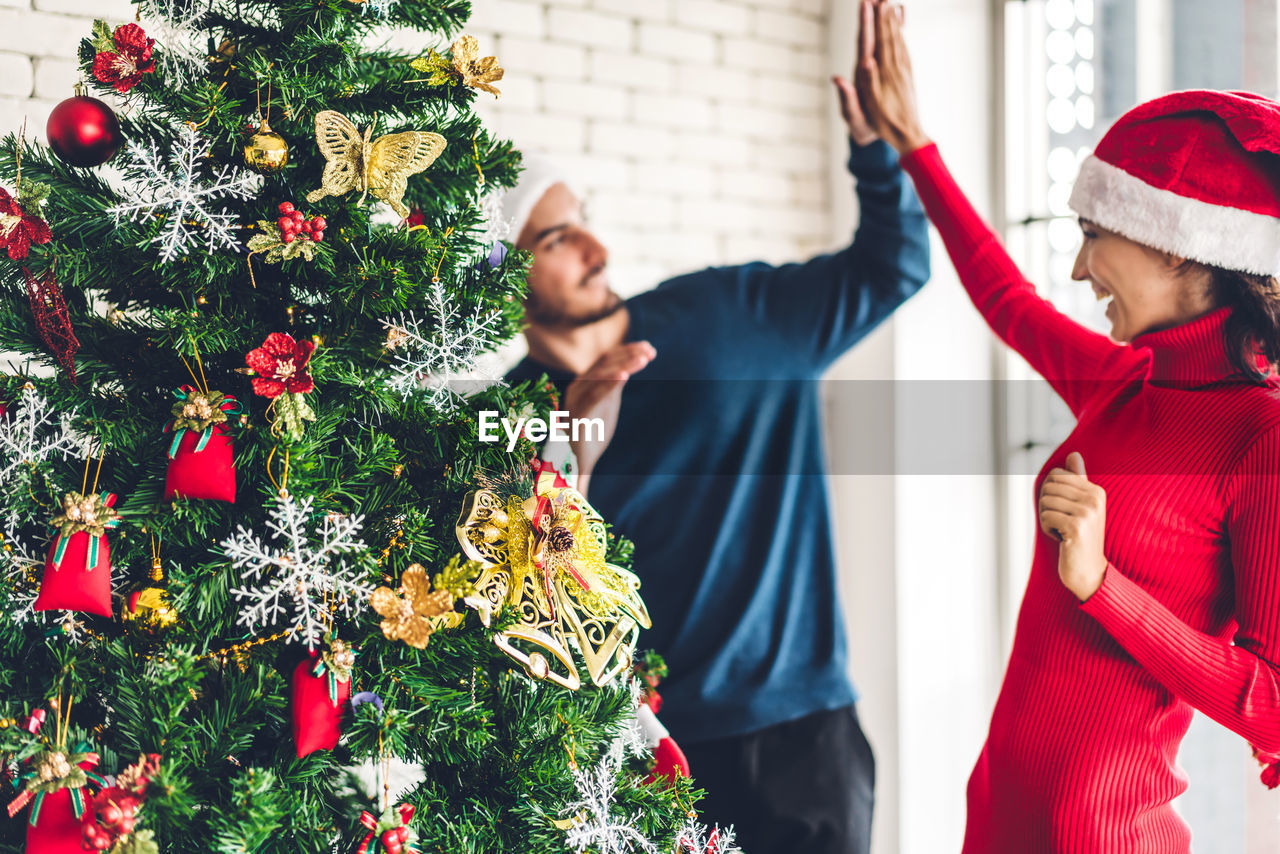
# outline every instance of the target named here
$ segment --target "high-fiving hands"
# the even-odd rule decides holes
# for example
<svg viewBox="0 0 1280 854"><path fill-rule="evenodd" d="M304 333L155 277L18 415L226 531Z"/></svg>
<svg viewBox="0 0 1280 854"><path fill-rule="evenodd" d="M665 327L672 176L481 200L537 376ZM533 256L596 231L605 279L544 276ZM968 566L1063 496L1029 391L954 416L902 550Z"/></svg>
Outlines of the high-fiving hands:
<svg viewBox="0 0 1280 854"><path fill-rule="evenodd" d="M878 137L882 138L902 155L928 144L930 140L923 131L918 115L911 64L902 31L905 10L903 6L883 0L861 0L857 63L855 71L856 97L851 103L860 103L858 114ZM842 105L849 101L847 81L837 78L836 84L841 93Z"/></svg>
<svg viewBox="0 0 1280 854"><path fill-rule="evenodd" d="M1039 499L1039 519L1042 530L1060 541L1058 565L1060 581L1082 601L1087 600L1102 584L1109 563L1104 552L1106 513L1106 492L1088 479L1081 454L1073 451L1065 460L1067 468L1053 468L1042 483Z"/></svg>

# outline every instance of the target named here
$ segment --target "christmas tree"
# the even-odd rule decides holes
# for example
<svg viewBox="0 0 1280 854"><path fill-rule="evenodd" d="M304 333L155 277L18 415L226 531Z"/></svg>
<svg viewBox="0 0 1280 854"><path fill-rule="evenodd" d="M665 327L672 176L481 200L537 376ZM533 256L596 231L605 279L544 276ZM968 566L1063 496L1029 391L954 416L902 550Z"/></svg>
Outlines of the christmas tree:
<svg viewBox="0 0 1280 854"><path fill-rule="evenodd" d="M652 762L635 722L643 692L629 660L646 615L624 541L522 441L515 454L478 440L477 413L545 413L553 404L547 388L472 382L476 359L518 332L528 257L507 250L494 200L518 175L520 154L487 133L471 109L476 97L498 96L502 69L462 32L470 5L459 0L139 0L137 24L96 24L80 46L85 85L118 106L81 93L55 108L43 144L31 130L1 142L0 349L18 354L0 385L0 535L0 765L14 795L0 833L0 851L234 852L729 851L729 840L696 824L689 778L645 782ZM376 46L389 27L419 31L422 49L410 55Z"/></svg>

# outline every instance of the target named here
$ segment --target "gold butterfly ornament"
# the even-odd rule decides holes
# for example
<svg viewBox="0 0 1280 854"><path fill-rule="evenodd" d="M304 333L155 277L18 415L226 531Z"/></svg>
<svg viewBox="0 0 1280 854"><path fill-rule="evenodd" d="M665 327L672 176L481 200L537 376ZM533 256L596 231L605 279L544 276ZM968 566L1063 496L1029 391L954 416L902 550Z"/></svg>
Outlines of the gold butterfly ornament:
<svg viewBox="0 0 1280 854"><path fill-rule="evenodd" d="M411 131L389 134L371 140L372 124L361 133L355 124L339 112L327 110L316 114L316 143L327 161L322 176L322 187L306 195L307 201L314 203L328 196L340 196L355 190L361 190L360 204L367 194L386 202L403 218L411 213L402 200L407 188L407 178L426 170L446 148L446 139L438 133Z"/></svg>

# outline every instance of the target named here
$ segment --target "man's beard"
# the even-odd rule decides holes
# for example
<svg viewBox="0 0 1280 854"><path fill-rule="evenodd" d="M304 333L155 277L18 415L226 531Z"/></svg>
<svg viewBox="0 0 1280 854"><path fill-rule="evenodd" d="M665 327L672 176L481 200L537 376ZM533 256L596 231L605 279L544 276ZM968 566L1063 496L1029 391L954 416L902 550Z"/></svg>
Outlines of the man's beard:
<svg viewBox="0 0 1280 854"><path fill-rule="evenodd" d="M576 314L564 310L543 305L534 294L530 293L525 302L526 317L532 323L539 326L561 329L573 329L593 324L613 315L624 307L625 303L617 293L610 290L604 304L599 308L586 313ZM581 286L585 286L587 280L602 271L598 268L587 274L582 281Z"/></svg>

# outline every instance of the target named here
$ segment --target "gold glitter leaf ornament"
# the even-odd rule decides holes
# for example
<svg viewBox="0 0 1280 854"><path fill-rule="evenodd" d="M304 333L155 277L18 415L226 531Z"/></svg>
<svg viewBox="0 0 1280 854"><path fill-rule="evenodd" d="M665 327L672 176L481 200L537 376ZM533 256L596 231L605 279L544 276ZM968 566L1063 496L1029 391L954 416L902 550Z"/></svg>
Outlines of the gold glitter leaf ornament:
<svg viewBox="0 0 1280 854"><path fill-rule="evenodd" d="M430 85L436 86L456 82L491 94L498 98L502 97L500 90L490 84L503 79L504 71L495 56L480 57L478 40L472 35L462 35L451 46L452 60L446 59L434 50L430 50L427 57L413 60L409 65L417 71L430 75L426 82Z"/></svg>
<svg viewBox="0 0 1280 854"><path fill-rule="evenodd" d="M463 600L478 612L486 626L505 605L514 608L518 622L495 636L495 643L533 675L575 691L581 684L570 641L572 637L593 683L601 687L629 669L640 627L648 628L651 620L639 595L639 580L634 574L605 562L607 535L603 519L576 490L541 476L532 496L503 496L484 488L468 495L455 530L466 556L486 567L475 585L477 592Z"/></svg>
<svg viewBox="0 0 1280 854"><path fill-rule="evenodd" d="M384 586L376 588L369 603L382 618L381 626L384 636L391 640L402 640L414 649L425 649L432 633L438 629L456 626L462 621L463 615L453 611L453 595L447 590L433 590L431 581L425 569L420 564L413 564L403 573L398 591Z"/></svg>
<svg viewBox="0 0 1280 854"><path fill-rule="evenodd" d="M402 202L409 177L425 170L437 159L446 147L445 137L431 132L411 131L385 135L371 141L372 125L362 132L344 115L335 111L322 111L316 115L316 142L327 162L324 168L321 187L307 195L308 202L314 203L328 196L339 196L358 189L362 193L360 203L368 193L388 203L402 219L411 212Z"/></svg>

